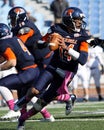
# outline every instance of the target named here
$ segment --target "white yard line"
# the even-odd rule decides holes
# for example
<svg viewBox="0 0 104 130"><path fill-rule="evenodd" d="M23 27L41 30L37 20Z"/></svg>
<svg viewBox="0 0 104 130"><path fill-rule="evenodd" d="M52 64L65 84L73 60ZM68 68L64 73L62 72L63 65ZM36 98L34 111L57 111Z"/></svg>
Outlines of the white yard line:
<svg viewBox="0 0 104 130"><path fill-rule="evenodd" d="M66 117L68 117L68 119L66 118L62 119L57 119L54 121L104 121L104 118L100 117L102 118L98 117L100 118L92 117L89 118L85 117L82 119L81 117L77 116L73 118L73 113L74 115L77 114L86 115L87 117L87 114L93 115L96 114L94 115L99 115L99 116L104 114L104 102L90 102L86 103L75 103L75 108L84 108L91 107L91 108L93 107L98 108L98 109L94 111L82 110L78 110L78 111L73 109L72 113L69 115L69 118L67 115ZM51 104L46 107L48 108L65 108L65 104L55 104L53 105ZM60 115L64 116L63 115L65 116L64 112L64 111L62 112L60 112L56 113L58 112L53 112L54 115L56 115L56 117L60 116ZM40 120L27 120L27 122L40 122ZM1 122L17 122L17 120L12 120L14 121L0 121ZM4 109L8 110L8 107L4 108L2 108L2 110L6 110ZM29 110L32 106L28 106ZM1 111L1 107L0 109ZM72 116L70 115L72 114ZM70 117L71 116L71 119Z"/></svg>
<svg viewBox="0 0 104 130"><path fill-rule="evenodd" d="M79 118L75 119L55 119L55 122L60 122L67 121L65 122L74 121L80 121L85 122L90 121L94 122L92 121L104 121L104 118L98 119L100 118L84 118L82 119ZM25 122L42 122L39 120L28 120ZM11 121L0 121L1 122L18 122L15 120ZM48 122L44 122L42 123L46 123ZM52 122L51 121L51 123L52 123Z"/></svg>

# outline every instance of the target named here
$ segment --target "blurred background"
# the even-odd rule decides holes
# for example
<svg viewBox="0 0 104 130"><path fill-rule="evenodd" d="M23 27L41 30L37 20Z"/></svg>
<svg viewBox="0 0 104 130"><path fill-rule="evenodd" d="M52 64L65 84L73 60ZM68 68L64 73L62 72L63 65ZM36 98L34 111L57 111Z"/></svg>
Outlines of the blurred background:
<svg viewBox="0 0 104 130"><path fill-rule="evenodd" d="M81 8L81 10L85 13L86 17L85 20L87 23L87 27L93 35L98 36L103 39L104 39L104 25L103 23L104 19L103 14L104 16L104 0L65 0L69 2L69 6L75 6ZM35 23L43 34L45 34L46 33L48 28L52 23L54 20L53 13L54 12L50 11L50 5L53 0L12 0L14 4L14 6L18 6L16 5L22 6L29 11L32 16L36 18L36 22ZM7 18L8 10L12 7L10 6L9 5L9 0L5 0L7 1L5 5L3 7L3 0L0 0L0 21L6 23L7 23Z"/></svg>
<svg viewBox="0 0 104 130"><path fill-rule="evenodd" d="M53 0L0 0L0 22L8 24L7 17L8 12L12 7L17 6L21 6L25 8L34 19L34 22L40 30L43 35L46 33L51 24L53 24L54 20L54 16L52 11L50 9L50 4L51 4ZM69 6L79 7L84 13L86 17L85 20L87 24L87 29L89 29L92 35L93 35L102 39L104 39L104 4L104 0L66 0L69 4ZM90 97L93 94L95 94L94 97L96 94L93 79L92 78L90 83L92 87L93 88L94 88L90 93ZM104 90L103 92L104 86L104 73L103 75L102 73L100 82L101 80L102 95L104 95ZM80 80L79 82L79 86L78 91L79 89L78 96L81 97L82 95L82 90L81 86L82 84ZM102 54L103 59L104 61L104 51ZM9 3L12 1L12 4ZM93 93L94 91L95 93Z"/></svg>

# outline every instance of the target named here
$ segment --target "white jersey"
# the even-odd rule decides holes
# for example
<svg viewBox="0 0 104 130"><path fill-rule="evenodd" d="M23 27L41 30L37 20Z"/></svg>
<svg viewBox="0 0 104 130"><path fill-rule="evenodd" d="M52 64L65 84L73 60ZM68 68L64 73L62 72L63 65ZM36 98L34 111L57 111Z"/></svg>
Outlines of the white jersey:
<svg viewBox="0 0 104 130"><path fill-rule="evenodd" d="M103 50L101 47L97 46L94 48L89 48L89 53L87 54L89 54L87 63L87 67L92 68L96 68L97 67L98 68L100 63L100 65L103 65L104 63L102 56Z"/></svg>
<svg viewBox="0 0 104 130"><path fill-rule="evenodd" d="M79 64L78 66L78 70L72 81L70 85L71 86L75 89L77 88L79 83L79 78L81 81L83 89L84 88L88 88L88 82L87 69L86 64L82 66L82 65Z"/></svg>
<svg viewBox="0 0 104 130"><path fill-rule="evenodd" d="M94 48L89 48L89 53L87 54L89 54L87 63L86 64L86 65L88 69L87 74L88 72L88 75L89 83L92 76L93 77L96 87L100 87L100 82L101 74L100 67L104 66L104 61L102 56L103 52L103 49L101 47L97 46Z"/></svg>
<svg viewBox="0 0 104 130"><path fill-rule="evenodd" d="M0 79L11 74L13 74L17 73L17 71L15 67L13 67L7 70L0 71ZM4 62L2 63L0 64L2 64L6 63Z"/></svg>

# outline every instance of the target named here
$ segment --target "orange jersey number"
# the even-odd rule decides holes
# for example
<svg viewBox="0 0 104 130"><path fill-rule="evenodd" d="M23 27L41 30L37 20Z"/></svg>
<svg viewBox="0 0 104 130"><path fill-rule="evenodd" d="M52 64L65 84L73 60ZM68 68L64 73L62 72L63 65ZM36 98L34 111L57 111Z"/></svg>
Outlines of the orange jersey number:
<svg viewBox="0 0 104 130"><path fill-rule="evenodd" d="M28 53L28 55L32 55L31 54L27 48L19 38L18 41L20 45L23 50L23 51Z"/></svg>
<svg viewBox="0 0 104 130"><path fill-rule="evenodd" d="M63 48L59 48L60 58L65 61L69 61L73 58L69 55L68 55L67 51L62 49ZM71 44L68 46L68 50L70 48L74 48L74 44Z"/></svg>

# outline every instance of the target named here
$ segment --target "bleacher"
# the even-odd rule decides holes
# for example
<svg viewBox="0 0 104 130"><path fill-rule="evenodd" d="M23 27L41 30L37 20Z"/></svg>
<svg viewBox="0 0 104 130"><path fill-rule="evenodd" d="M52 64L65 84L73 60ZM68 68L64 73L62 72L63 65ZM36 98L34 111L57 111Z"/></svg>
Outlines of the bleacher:
<svg viewBox="0 0 104 130"><path fill-rule="evenodd" d="M68 1L70 6L72 6L79 7L84 13L86 17L85 20L87 24L87 27L90 31L92 35L98 36L103 39L104 39L104 22L103 24L104 18L103 16L104 12L104 0L66 0ZM49 4L53 1L51 0L40 0L42 1L41 3L37 3L36 0L33 1L31 0L24 1L26 0L14 0L15 4L15 5L19 5L20 7L20 5L26 8L27 9L29 8L34 11L29 11L37 18L38 22L37 20L36 24L43 33L47 33L46 32L49 26L46 23L46 22L51 23L52 20L53 22L53 16L52 12L50 12L49 8ZM0 9L0 21L6 23L7 23L7 16L8 10L11 8L6 5L5 7ZM27 1L30 1L30 2L27 3L34 3L32 4L26 4ZM2 1L0 1L0 6L2 3ZM44 9L47 7L49 9Z"/></svg>
<svg viewBox="0 0 104 130"><path fill-rule="evenodd" d="M103 18L104 10L104 0L66 0L68 1L70 6L79 7L84 13L86 17L85 20L87 24L87 29L89 29L92 35L97 36L103 39L104 39L104 23L103 25L104 17ZM40 4L48 2L47 3L47 7L49 7L49 4L54 0L41 0L41 3ZM46 10L46 11L44 11L45 18L48 18L47 14L46 16L45 13L47 11L49 12L49 10ZM49 19L49 21L51 20L53 19Z"/></svg>

